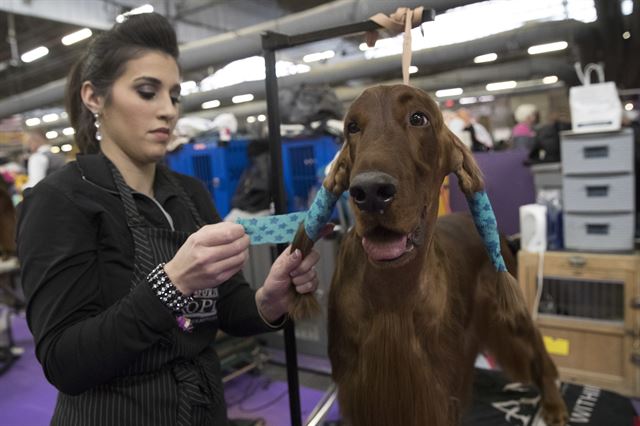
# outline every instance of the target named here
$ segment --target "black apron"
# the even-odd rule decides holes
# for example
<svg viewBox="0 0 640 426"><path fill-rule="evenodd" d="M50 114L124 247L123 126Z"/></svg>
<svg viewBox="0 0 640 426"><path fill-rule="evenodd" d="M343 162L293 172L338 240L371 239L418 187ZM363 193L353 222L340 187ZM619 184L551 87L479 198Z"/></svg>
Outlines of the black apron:
<svg viewBox="0 0 640 426"><path fill-rule="evenodd" d="M227 426L226 409L223 394L222 376L218 358L212 346L217 330L216 302L218 293L217 288L198 291L194 295L195 302L183 310L195 326L191 332L184 332L176 326L169 336L142 353L136 362L111 381L77 396L71 396L60 392L51 425L88 426L123 426L127 425L172 426L204 425L211 426ZM108 160L114 180L125 209L127 224L133 236L135 253L132 285L146 285L146 275L160 263L169 261L188 237L189 232L160 228L152 228L139 213L130 188L114 165ZM185 207L189 209L199 228L204 224L192 201L169 171L159 165L155 173L162 173L175 188Z"/></svg>

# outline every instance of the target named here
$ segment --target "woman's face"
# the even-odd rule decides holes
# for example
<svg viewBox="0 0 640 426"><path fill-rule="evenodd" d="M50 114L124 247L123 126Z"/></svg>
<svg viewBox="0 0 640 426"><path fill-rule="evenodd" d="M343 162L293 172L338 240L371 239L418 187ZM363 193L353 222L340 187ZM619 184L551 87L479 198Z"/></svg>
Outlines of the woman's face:
<svg viewBox="0 0 640 426"><path fill-rule="evenodd" d="M104 105L100 115L101 124L100 131L102 135L101 145L103 150L118 151L126 156L133 162L139 165L155 163L164 156L178 117L178 107L180 91L180 74L176 61L169 55L159 52L151 51L138 58L130 60L126 65L124 73L115 81L112 87L110 102Z"/></svg>

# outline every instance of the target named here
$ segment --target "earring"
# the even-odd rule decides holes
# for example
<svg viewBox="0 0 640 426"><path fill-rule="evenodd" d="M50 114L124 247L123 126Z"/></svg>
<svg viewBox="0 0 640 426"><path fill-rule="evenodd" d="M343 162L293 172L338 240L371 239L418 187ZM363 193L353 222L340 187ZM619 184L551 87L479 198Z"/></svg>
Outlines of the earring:
<svg viewBox="0 0 640 426"><path fill-rule="evenodd" d="M102 136L99 129L101 124L99 120L99 115L98 113L94 113L94 125L96 129L96 132L95 137L97 141L101 141L102 137Z"/></svg>

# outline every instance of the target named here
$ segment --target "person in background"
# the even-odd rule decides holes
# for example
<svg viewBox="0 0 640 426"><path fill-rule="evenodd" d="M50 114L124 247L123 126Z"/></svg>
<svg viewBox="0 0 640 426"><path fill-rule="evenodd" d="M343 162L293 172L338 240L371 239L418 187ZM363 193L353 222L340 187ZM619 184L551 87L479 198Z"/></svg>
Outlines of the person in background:
<svg viewBox="0 0 640 426"><path fill-rule="evenodd" d="M161 164L178 117L181 79L176 33L164 16L153 13L132 16L97 37L67 78L66 107L82 155L26 193L18 225L18 255L22 268L22 282L27 301L27 321L36 341L36 354L49 381L60 391L51 424L106 426L139 425L169 426L198 425L219 426L228 424L224 400L221 367L213 345L218 329L239 337L282 328L294 294L314 292L319 284L315 268L319 255L314 251L302 260L301 252L286 249L274 262L263 285L254 292L240 273L247 258L249 239L241 225L222 222L204 185L196 179L170 171Z"/></svg>
<svg viewBox="0 0 640 426"><path fill-rule="evenodd" d="M493 140L490 133L488 131L483 125L478 122L470 110L466 108L461 108L456 111L457 116L462 120L464 126L463 130L470 132L472 145L471 146L472 151L487 151L493 148Z"/></svg>
<svg viewBox="0 0 640 426"><path fill-rule="evenodd" d="M517 123L512 130L511 141L513 148L522 148L531 151L535 140L536 134L535 127L539 121L539 113L537 107L532 104L521 104L515 109L514 116Z"/></svg>
<svg viewBox="0 0 640 426"><path fill-rule="evenodd" d="M27 169L28 181L22 186L23 190L34 186L48 175L60 169L64 166L65 162L64 156L60 154L56 154L51 151L51 147L44 135L36 131L30 131L25 133L23 146L24 145L29 154L27 162Z"/></svg>

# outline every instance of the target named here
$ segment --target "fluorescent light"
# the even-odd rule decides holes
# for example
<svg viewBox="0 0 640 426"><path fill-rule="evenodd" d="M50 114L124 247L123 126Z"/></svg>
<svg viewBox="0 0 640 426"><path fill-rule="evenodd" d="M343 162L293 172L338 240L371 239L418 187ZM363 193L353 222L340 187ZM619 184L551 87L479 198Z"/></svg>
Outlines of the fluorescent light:
<svg viewBox="0 0 640 426"><path fill-rule="evenodd" d="M116 18L116 22L120 23L124 22L125 18L129 16L134 15L146 13L152 13L154 10L153 6L149 4L146 4L139 7L133 9L123 14L118 15Z"/></svg>
<svg viewBox="0 0 640 426"><path fill-rule="evenodd" d="M633 103L630 102L625 104L624 109L627 111L631 111L635 108L634 107Z"/></svg>
<svg viewBox="0 0 640 426"><path fill-rule="evenodd" d="M60 153L60 147L56 146L52 146L50 149L51 152L55 154Z"/></svg>
<svg viewBox="0 0 640 426"><path fill-rule="evenodd" d="M42 121L46 123L50 123L59 120L59 115L55 113L48 113L50 114L46 114L42 117Z"/></svg>
<svg viewBox="0 0 640 426"><path fill-rule="evenodd" d="M204 109L210 109L214 108L219 107L221 103L220 102L219 100L210 100L212 101L208 101L201 104L201 108Z"/></svg>
<svg viewBox="0 0 640 426"><path fill-rule="evenodd" d="M303 61L308 63L311 62L315 62L323 60L332 58L335 56L335 52L332 50L328 50L326 51L308 54L304 56L303 57Z"/></svg>
<svg viewBox="0 0 640 426"><path fill-rule="evenodd" d="M49 51L46 47L42 46L40 46L21 55L21 60L26 63L29 63L41 58L45 56L49 53Z"/></svg>
<svg viewBox="0 0 640 426"><path fill-rule="evenodd" d="M568 47L568 43L565 41L558 41L560 42L546 43L548 44L535 45L528 48L528 53L531 55L539 54L566 49Z"/></svg>
<svg viewBox="0 0 640 426"><path fill-rule="evenodd" d="M498 56L496 53L489 53L487 54L479 55L474 58L474 63L482 63L491 62L496 60Z"/></svg>
<svg viewBox="0 0 640 426"><path fill-rule="evenodd" d="M542 81L545 84L552 84L557 82L558 81L558 77L554 75L550 75L543 78Z"/></svg>
<svg viewBox="0 0 640 426"><path fill-rule="evenodd" d="M58 137L58 132L56 131L47 131L45 135L47 139L54 139Z"/></svg>
<svg viewBox="0 0 640 426"><path fill-rule="evenodd" d="M29 127L31 127L39 125L41 122L40 118L36 117L33 117L26 120L25 119L25 124Z"/></svg>
<svg viewBox="0 0 640 426"><path fill-rule="evenodd" d="M259 122L263 122L266 121L266 115L262 114L258 115L257 119Z"/></svg>
<svg viewBox="0 0 640 426"><path fill-rule="evenodd" d="M463 93L463 89L461 88L452 88L450 89L445 89L437 90L435 93L436 97L440 97L455 96L459 95Z"/></svg>
<svg viewBox="0 0 640 426"><path fill-rule="evenodd" d="M491 102L495 100L495 97L492 95L484 95L482 96L481 96L477 99L481 102Z"/></svg>
<svg viewBox="0 0 640 426"><path fill-rule="evenodd" d="M459 99L459 103L463 105L476 103L478 100L478 98L476 97L463 97Z"/></svg>
<svg viewBox="0 0 640 426"><path fill-rule="evenodd" d="M409 74L413 74L417 72L418 72L418 67L416 66L411 65L409 68Z"/></svg>
<svg viewBox="0 0 640 426"><path fill-rule="evenodd" d="M633 5L633 0L622 0L621 4L620 5L622 14L626 16L630 15L633 13L634 3Z"/></svg>
<svg viewBox="0 0 640 426"><path fill-rule="evenodd" d="M254 116L248 116L246 119L247 123L255 123L256 121L256 117Z"/></svg>
<svg viewBox="0 0 640 426"><path fill-rule="evenodd" d="M64 111L60 113L60 118L65 119L69 116L68 115L66 111Z"/></svg>
<svg viewBox="0 0 640 426"><path fill-rule="evenodd" d="M75 133L75 131L73 127L67 127L62 130L62 133L67 136L74 135Z"/></svg>
<svg viewBox="0 0 640 426"><path fill-rule="evenodd" d="M254 98L255 97L251 94L244 94L242 95L237 95L232 97L232 101L234 104L252 101Z"/></svg>
<svg viewBox="0 0 640 426"><path fill-rule="evenodd" d="M517 82L512 80L510 81L506 81L500 82L490 83L486 85L486 90L491 91L493 91L509 89L515 88L517 86Z"/></svg>
<svg viewBox="0 0 640 426"><path fill-rule="evenodd" d="M70 144L64 144L61 146L61 150L64 152L70 152L72 149L72 145Z"/></svg>
<svg viewBox="0 0 640 426"><path fill-rule="evenodd" d="M181 96L186 96L192 93L198 92L198 86L196 82L192 80L188 81L185 81L180 84L181 90Z"/></svg>
<svg viewBox="0 0 640 426"><path fill-rule="evenodd" d="M630 38L631 36L630 32L629 31L625 31L622 35L623 39L625 39L625 40Z"/></svg>
<svg viewBox="0 0 640 426"><path fill-rule="evenodd" d="M92 36L92 31L88 28L84 28L73 33L64 36L61 40L62 44L68 46L88 38Z"/></svg>

